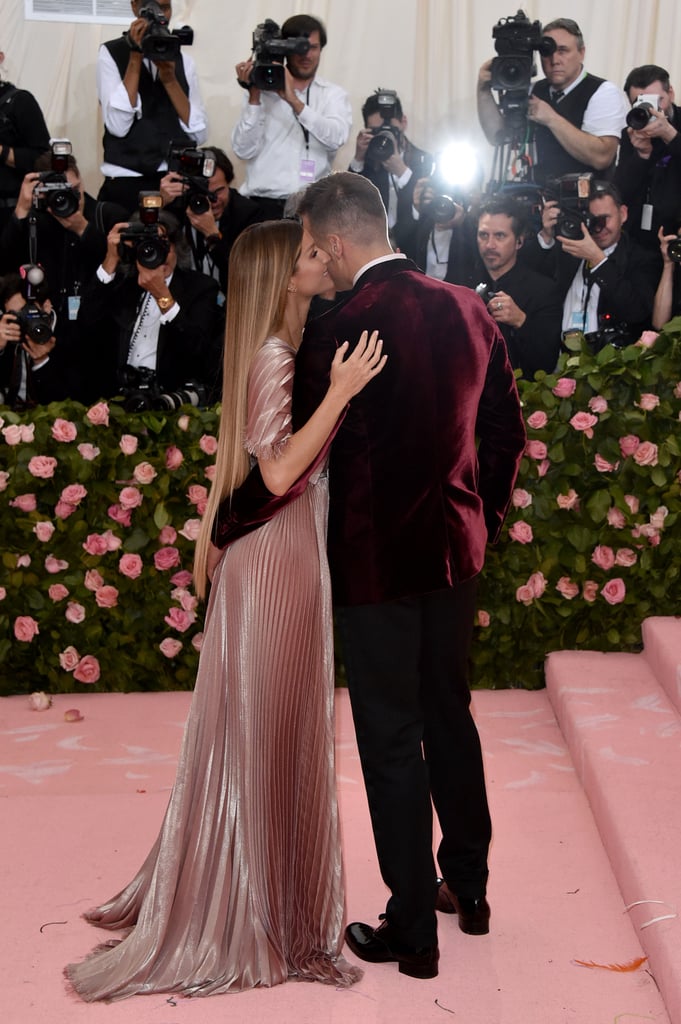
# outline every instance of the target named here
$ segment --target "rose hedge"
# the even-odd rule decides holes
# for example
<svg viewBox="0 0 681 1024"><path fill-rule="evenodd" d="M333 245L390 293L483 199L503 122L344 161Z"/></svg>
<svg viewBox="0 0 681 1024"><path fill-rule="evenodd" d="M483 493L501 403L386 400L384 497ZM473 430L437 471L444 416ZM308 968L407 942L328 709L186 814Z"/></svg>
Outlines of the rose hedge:
<svg viewBox="0 0 681 1024"><path fill-rule="evenodd" d="M82 686L109 691L191 688L202 637L202 611L190 589L193 548L211 476L217 425L216 409L128 415L114 402L86 408L75 403L60 403L19 414L0 408L0 507L2 515L0 582L0 695L44 690L69 692ZM640 647L642 619L651 614L681 614L679 499L681 494L681 318L655 340L619 351L607 347L594 357L578 345L561 359L557 373L519 384L528 430L528 445L500 544L490 549L481 582L473 661L473 684L487 687L542 686L545 654L558 649L634 650Z"/></svg>

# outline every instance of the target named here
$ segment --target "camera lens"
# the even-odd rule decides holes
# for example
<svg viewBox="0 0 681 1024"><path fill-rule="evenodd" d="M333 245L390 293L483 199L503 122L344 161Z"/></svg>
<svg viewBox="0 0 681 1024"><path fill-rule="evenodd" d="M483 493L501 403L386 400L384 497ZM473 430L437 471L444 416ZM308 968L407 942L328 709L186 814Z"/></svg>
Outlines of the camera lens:
<svg viewBox="0 0 681 1024"><path fill-rule="evenodd" d="M190 210L196 214L205 214L210 208L210 202L208 197L201 193L189 193L187 200L187 205Z"/></svg>
<svg viewBox="0 0 681 1024"><path fill-rule="evenodd" d="M63 218L68 217L78 211L78 196L74 190L66 188L66 189L54 191L49 196L47 203L48 208L57 216Z"/></svg>
<svg viewBox="0 0 681 1024"><path fill-rule="evenodd" d="M583 220L577 215L573 215L569 213L561 213L556 225L556 234L571 240L580 240L583 238L582 229Z"/></svg>
<svg viewBox="0 0 681 1024"><path fill-rule="evenodd" d="M150 237L141 240L138 244L136 250L136 261L142 266L148 269L153 269L161 265L165 262L169 249L167 241L163 238L159 237Z"/></svg>
<svg viewBox="0 0 681 1024"><path fill-rule="evenodd" d="M652 108L650 104L644 103L632 108L626 115L626 122L628 126L634 130L641 130L646 127L652 118Z"/></svg>
<svg viewBox="0 0 681 1024"><path fill-rule="evenodd" d="M667 250L670 261L677 263L681 263L681 237L669 242Z"/></svg>

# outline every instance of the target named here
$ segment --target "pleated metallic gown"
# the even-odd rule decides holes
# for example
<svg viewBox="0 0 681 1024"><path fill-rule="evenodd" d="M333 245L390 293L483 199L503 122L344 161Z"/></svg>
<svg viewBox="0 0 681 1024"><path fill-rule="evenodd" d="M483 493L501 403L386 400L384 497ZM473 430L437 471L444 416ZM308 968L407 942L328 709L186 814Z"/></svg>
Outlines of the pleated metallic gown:
<svg viewBox="0 0 681 1024"><path fill-rule="evenodd" d="M194 696L185 731L174 788L158 839L136 877L114 899L85 915L93 924L110 929L129 929L122 941L97 950L82 963L68 965L65 973L79 995L87 1001L123 998L137 993L170 992L198 996L277 984L293 977L347 986L362 974L340 957L344 920L344 896L334 770L333 723L333 663L330 588L325 550L328 489L324 473L316 473L304 493L266 524L227 547L213 581ZM250 376L247 446L258 458L275 457L289 433L294 350L274 337L260 349Z"/></svg>

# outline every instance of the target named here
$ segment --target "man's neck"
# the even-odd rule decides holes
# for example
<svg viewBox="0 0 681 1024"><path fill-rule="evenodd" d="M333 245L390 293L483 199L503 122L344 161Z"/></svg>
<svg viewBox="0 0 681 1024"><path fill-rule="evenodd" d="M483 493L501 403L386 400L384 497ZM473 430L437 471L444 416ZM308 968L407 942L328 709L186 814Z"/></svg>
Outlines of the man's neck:
<svg viewBox="0 0 681 1024"><path fill-rule="evenodd" d="M311 77L303 79L297 78L292 78L294 90L299 93L305 93L309 88L315 79L315 75Z"/></svg>

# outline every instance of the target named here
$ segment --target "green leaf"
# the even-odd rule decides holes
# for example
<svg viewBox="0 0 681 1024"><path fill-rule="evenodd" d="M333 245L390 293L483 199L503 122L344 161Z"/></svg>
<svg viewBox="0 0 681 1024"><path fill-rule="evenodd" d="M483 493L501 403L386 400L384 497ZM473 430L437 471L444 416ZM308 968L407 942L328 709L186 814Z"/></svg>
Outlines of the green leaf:
<svg viewBox="0 0 681 1024"><path fill-rule="evenodd" d="M586 508L592 520L597 523L602 522L606 517L611 505L611 496L609 490L603 489L594 492L586 501Z"/></svg>

